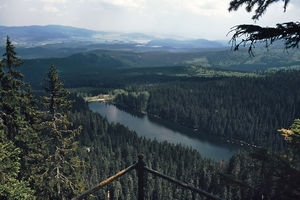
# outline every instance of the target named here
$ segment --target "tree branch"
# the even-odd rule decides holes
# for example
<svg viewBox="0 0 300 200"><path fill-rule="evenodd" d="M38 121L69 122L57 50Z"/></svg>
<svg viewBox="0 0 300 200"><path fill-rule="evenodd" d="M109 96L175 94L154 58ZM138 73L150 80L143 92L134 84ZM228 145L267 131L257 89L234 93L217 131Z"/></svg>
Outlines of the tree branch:
<svg viewBox="0 0 300 200"><path fill-rule="evenodd" d="M230 41L234 50L238 50L241 44L245 45L249 44L248 52L253 55L252 49L253 49L256 42L263 41L266 43L266 47L269 47L273 42L283 40L286 49L291 48L299 47L300 35L300 22L288 22L281 24L277 24L276 27L261 27L257 25L253 25L245 24L232 27L228 34L234 33ZM237 42L237 38L242 38L241 41Z"/></svg>
<svg viewBox="0 0 300 200"><path fill-rule="evenodd" d="M252 12L253 9L256 5L257 7L254 12L254 14L252 17L253 20L258 20L265 12L268 7L272 4L280 1L284 1L284 13L290 0L232 0L230 3L230 7L228 8L229 12L238 10L239 8L245 4L246 4L246 11L248 12Z"/></svg>

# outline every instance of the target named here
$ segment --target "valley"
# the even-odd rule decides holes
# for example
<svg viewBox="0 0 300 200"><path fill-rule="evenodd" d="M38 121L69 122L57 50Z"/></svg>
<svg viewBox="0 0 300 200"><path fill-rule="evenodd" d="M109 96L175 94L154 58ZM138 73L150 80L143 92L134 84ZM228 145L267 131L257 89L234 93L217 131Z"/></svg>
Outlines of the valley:
<svg viewBox="0 0 300 200"><path fill-rule="evenodd" d="M98 102L93 102L88 104L91 111L96 112L100 114L104 117L111 123L119 123L127 127L131 130L135 131L140 137L144 137L148 139L155 140L162 142L166 141L173 144L179 144L186 147L191 147L199 152L203 156L217 161L224 160L229 160L232 156L232 155L238 151L238 149L244 149L238 144L233 144L225 139L219 137L207 136L210 134L196 130L185 128L174 123L171 123L162 119L151 117L144 115L136 113L131 113L118 109L116 106Z"/></svg>
<svg viewBox="0 0 300 200"><path fill-rule="evenodd" d="M67 88L81 96L88 99L93 99L97 98L109 101L120 107L136 112L147 113L165 120L174 122L191 129L202 129L211 134L220 136L230 141L241 141L252 146L262 146L266 145L270 148L278 150L284 148L283 141L276 132L277 127L287 127L295 117L299 116L299 91L293 86L298 84L298 70L300 66L300 54L299 50L283 53L281 49L276 45L268 52L261 48L256 49L257 56L251 57L245 49L235 53L223 47L201 49L191 48L174 52L170 49L164 50L158 49L154 50L142 51L127 48L120 50L119 47L132 47L136 44L111 44L104 44L117 48L101 49L101 44L94 45L95 50L89 50L87 45L85 51L59 58L43 58L43 52L39 58L24 60L24 66L21 70L25 77L25 81L29 82L35 90L39 91L42 77L47 71L49 66L53 64L59 68L59 72ZM158 40L166 46L184 44L169 40ZM284 96L289 96L289 101L283 102ZM30 58L30 51L25 50L25 51ZM60 44L52 46L59 49ZM281 102L281 106L277 107L277 102ZM290 78L286 83L286 76ZM278 94L274 100L274 93ZM279 88L289 88L284 90Z"/></svg>
<svg viewBox="0 0 300 200"><path fill-rule="evenodd" d="M0 155L15 166L14 172L7 171L14 183L26 189L10 192L22 195L27 193L29 199L35 195L45 198L60 199L56 193L57 169L76 182L79 188L64 191L69 198L89 188L135 162L138 154L144 154L147 166L181 180L187 181L199 188L227 199L259 199L263 193L268 199L276 193L278 184L272 173L275 167L281 173L290 173L288 156L298 149L293 146L296 139L291 137L292 130L297 133L297 120L300 116L300 49L283 50L278 42L267 52L262 45L257 45L254 58L245 48L235 52L223 42L198 39L163 38L135 33L101 32L62 26L6 27L1 26L0 37L5 38L4 33L10 33L18 53L12 66L4 53L0 70L0 146L1 150ZM147 176L147 189L144 194L147 199L202 199L199 195L175 186L151 176ZM127 200L136 199L137 172L133 172L127 178L123 177L95 194L95 198L102 199L109 193L112 199ZM4 181L6 187L11 189L10 182Z"/></svg>

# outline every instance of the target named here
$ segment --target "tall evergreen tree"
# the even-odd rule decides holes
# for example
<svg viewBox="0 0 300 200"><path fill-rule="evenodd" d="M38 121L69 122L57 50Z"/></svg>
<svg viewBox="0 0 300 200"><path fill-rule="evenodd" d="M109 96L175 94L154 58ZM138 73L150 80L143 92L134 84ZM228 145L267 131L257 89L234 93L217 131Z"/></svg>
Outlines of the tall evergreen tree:
<svg viewBox="0 0 300 200"><path fill-rule="evenodd" d="M8 138L12 140L16 140L20 139L21 132L24 120L21 115L21 107L19 106L23 104L23 97L25 96L25 92L22 89L26 84L22 81L23 75L18 71L14 68L21 66L22 62L16 55L14 48L8 36L7 38L6 47L6 51L3 55L4 58L1 61L1 77L0 83L1 87L1 91L0 95L2 100L0 106L1 116L4 124L7 128L8 132Z"/></svg>
<svg viewBox="0 0 300 200"><path fill-rule="evenodd" d="M30 200L35 199L34 192L29 186L28 182L23 180L19 180L18 178L20 171L21 164L20 161L20 156L21 150L18 148L16 148L12 141L8 140L4 133L5 128L0 120L0 199L6 200Z"/></svg>
<svg viewBox="0 0 300 200"><path fill-rule="evenodd" d="M34 141L38 141L33 139L32 135L37 134L25 118L24 108L30 109L30 106L26 105L27 100L26 95L26 91L24 90L25 84L22 80L23 75L15 69L23 63L18 57L10 40L7 36L6 50L3 56L5 57L1 60L0 71L0 148L0 175L1 183L0 194L3 199L34 199L33 192L29 187L29 183L26 181L29 176L30 168L27 164L27 159L34 149Z"/></svg>
<svg viewBox="0 0 300 200"><path fill-rule="evenodd" d="M72 127L72 123L68 119L68 115L70 112L72 102L68 98L69 92L63 88L63 83L59 78L57 70L55 66L52 64L45 80L46 83L44 88L48 95L43 98L43 105L45 109L44 116L42 124L43 128L43 140L45 141L46 149L45 155L46 155L43 178L43 184L38 192L40 196L46 199L70 199L83 190L82 178L81 176L84 167L84 163L78 156L78 143L74 138L81 132L81 127L75 128Z"/></svg>

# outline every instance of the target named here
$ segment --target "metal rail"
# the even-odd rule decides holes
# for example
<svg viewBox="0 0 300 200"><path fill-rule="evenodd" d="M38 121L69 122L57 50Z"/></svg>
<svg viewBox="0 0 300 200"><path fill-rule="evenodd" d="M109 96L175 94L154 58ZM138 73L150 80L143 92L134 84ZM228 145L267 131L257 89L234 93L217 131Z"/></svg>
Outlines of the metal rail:
<svg viewBox="0 0 300 200"><path fill-rule="evenodd" d="M219 197L202 190L195 187L190 184L185 183L176 179L160 173L145 166L142 155L138 155L138 162L112 176L109 178L103 181L99 184L95 186L91 189L84 192L78 196L72 199L73 200L81 200L93 193L104 187L104 186L132 170L135 169L137 170L138 182L138 200L144 200L144 173L145 171L150 173L161 178L165 179L170 182L174 183L184 188L200 194L212 200L223 200L223 199Z"/></svg>
<svg viewBox="0 0 300 200"><path fill-rule="evenodd" d="M99 190L111 182L125 174L130 171L136 168L137 167L137 163L135 163L135 164L121 171L114 175L103 181L99 184L95 186L91 189L84 192L78 196L72 199L73 200L81 200L88 196L89 195Z"/></svg>
<svg viewBox="0 0 300 200"><path fill-rule="evenodd" d="M174 183L184 188L188 189L192 191L200 194L210 199L215 200L224 200L219 197L209 193L203 190L197 188L191 185L175 179L166 175L162 174L157 171L150 169L146 167L144 167L144 169L152 174L167 180L170 182Z"/></svg>
<svg viewBox="0 0 300 200"><path fill-rule="evenodd" d="M145 164L143 160L143 156L141 155L139 155L138 158L137 168L138 182L138 200L144 200L144 178Z"/></svg>

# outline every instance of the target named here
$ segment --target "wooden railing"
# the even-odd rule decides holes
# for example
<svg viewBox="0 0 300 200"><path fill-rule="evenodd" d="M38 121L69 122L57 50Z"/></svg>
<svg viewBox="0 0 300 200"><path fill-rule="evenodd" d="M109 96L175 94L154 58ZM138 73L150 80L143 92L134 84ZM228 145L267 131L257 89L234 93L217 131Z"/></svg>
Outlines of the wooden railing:
<svg viewBox="0 0 300 200"><path fill-rule="evenodd" d="M111 182L136 168L137 172L138 180L138 200L144 200L144 173L147 172L164 179L168 181L176 184L186 189L190 190L208 198L208 199L215 200L221 200L223 199L219 197L205 191L197 188L191 185L175 179L166 175L162 174L157 171L147 168L143 160L143 156L139 154L138 158L138 162L121 171L105 180L100 183L89 190L86 191L71 200L81 200L85 198L99 190Z"/></svg>

